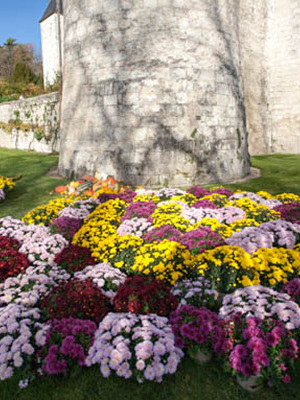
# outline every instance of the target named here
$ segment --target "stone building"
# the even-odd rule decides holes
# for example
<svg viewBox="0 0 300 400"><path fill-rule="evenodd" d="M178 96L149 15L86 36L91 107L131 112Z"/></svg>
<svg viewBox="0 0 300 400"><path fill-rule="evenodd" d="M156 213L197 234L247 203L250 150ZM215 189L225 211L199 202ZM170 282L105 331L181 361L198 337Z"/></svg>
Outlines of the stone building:
<svg viewBox="0 0 300 400"><path fill-rule="evenodd" d="M54 83L60 74L61 76L63 57L63 42L64 38L63 21L63 0L49 0L48 5L40 21L42 49L43 69L44 85L47 86Z"/></svg>
<svg viewBox="0 0 300 400"><path fill-rule="evenodd" d="M213 182L224 182L242 177L249 172L248 143L251 154L282 152L300 153L300 84L298 72L300 64L300 52L298 44L300 39L300 0L64 0L64 58L61 132L60 173L67 176L98 172L103 175L111 174L128 182L152 186L161 184L186 185Z"/></svg>

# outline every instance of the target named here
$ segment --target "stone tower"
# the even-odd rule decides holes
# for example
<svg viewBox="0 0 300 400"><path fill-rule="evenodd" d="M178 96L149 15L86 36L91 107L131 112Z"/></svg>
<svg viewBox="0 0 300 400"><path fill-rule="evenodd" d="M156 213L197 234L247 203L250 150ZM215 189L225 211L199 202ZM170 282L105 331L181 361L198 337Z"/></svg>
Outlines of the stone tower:
<svg viewBox="0 0 300 400"><path fill-rule="evenodd" d="M63 0L49 0L47 7L40 21L41 38L42 46L43 70L44 84L46 87L54 83L61 74L63 58L63 40L64 42L63 33L64 33L63 26Z"/></svg>
<svg viewBox="0 0 300 400"><path fill-rule="evenodd" d="M212 182L225 182L245 176L249 170L245 108L241 66L240 31L240 0L65 0L64 13L65 34L62 111L62 134L59 170L62 175L69 176L73 173L77 176L87 173L111 174L129 183L150 186L165 184L182 186Z"/></svg>

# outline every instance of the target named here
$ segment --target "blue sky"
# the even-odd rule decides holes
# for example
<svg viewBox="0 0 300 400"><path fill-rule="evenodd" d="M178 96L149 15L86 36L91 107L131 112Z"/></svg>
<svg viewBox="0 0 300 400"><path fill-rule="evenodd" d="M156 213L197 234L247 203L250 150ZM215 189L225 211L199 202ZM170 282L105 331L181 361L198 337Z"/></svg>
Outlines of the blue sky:
<svg viewBox="0 0 300 400"><path fill-rule="evenodd" d="M39 20L47 8L48 0L0 0L0 44L3 44L8 37L11 37L16 39L18 43L32 43L34 46L37 53L41 54L41 46Z"/></svg>

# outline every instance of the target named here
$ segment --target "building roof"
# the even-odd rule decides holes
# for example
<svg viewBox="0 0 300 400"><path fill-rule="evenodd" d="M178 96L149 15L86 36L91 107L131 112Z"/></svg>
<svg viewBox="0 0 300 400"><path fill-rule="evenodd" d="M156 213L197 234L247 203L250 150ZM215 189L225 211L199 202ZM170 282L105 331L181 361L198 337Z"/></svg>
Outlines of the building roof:
<svg viewBox="0 0 300 400"><path fill-rule="evenodd" d="M39 22L41 23L43 21L49 17L53 14L57 12L57 5L58 1L60 1L60 13L63 14L63 0L54 0L50 0L45 12L44 13L42 17Z"/></svg>

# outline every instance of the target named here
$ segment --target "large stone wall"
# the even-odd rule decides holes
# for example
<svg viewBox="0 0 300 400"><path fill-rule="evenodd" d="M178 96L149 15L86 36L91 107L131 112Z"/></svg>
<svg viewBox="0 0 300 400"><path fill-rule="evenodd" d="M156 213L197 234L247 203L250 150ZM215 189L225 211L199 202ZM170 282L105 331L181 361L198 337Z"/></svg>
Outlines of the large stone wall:
<svg viewBox="0 0 300 400"><path fill-rule="evenodd" d="M54 151L59 151L59 94L56 92L50 94L39 96L32 98L0 104L0 147L28 150L33 150L39 152L50 153Z"/></svg>
<svg viewBox="0 0 300 400"><path fill-rule="evenodd" d="M64 19L62 15L59 16L60 30L58 24L58 14L54 13L46 19L40 23L41 35L42 48L43 70L44 85L48 86L54 83L57 79L60 73L60 56L63 61L63 48L62 44L64 39L63 38L64 30L63 25Z"/></svg>
<svg viewBox="0 0 300 400"><path fill-rule="evenodd" d="M65 44L64 79L62 109L62 132L59 171L64 175L91 173L111 174L130 183L135 183L152 186L161 184L184 185L211 182L224 182L244 176L249 170L244 99L241 75L239 35L239 0L69 0L64 3Z"/></svg>
<svg viewBox="0 0 300 400"><path fill-rule="evenodd" d="M252 155L278 152L285 153L300 153L300 81L299 77L300 59L300 51L299 47L300 37L300 0L256 0L252 2L241 0L240 33L241 53L247 123L247 127L249 134L249 150Z"/></svg>
<svg viewBox="0 0 300 400"><path fill-rule="evenodd" d="M243 78L248 137L249 150L250 154L263 154L271 151L267 120L268 116L267 103L268 88L267 83L267 75L265 53L266 48L267 28L268 0L255 0L251 2L248 0L240 0L240 39L242 74Z"/></svg>
<svg viewBox="0 0 300 400"><path fill-rule="evenodd" d="M271 152L275 152L300 153L300 49L300 0L291 0L287 1L279 0L268 0L269 6L267 24L266 58L268 78L268 96L267 100L268 110L268 130L270 141Z"/></svg>

